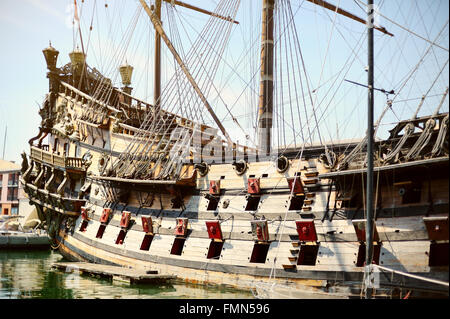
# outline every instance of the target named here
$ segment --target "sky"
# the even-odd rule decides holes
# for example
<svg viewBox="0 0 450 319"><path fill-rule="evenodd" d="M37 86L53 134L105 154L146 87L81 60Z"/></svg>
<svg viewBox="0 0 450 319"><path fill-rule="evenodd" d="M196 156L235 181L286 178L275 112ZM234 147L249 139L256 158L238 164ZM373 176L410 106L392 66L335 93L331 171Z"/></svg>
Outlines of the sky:
<svg viewBox="0 0 450 319"><path fill-rule="evenodd" d="M47 71L42 51L50 43L59 50L58 67L68 63L68 53L74 49L74 34L72 26L73 12L73 0L0 0L0 38L3 42L0 63L0 157L20 163L20 152L29 152L28 140L37 135L40 118L38 114L39 107L48 91ZM152 76L147 68L152 62L149 57L153 44L147 34L151 27L147 17L141 11L137 29L126 53L114 61L115 54L136 11L137 1L85 0L80 7L84 40L90 43L87 63L111 76L115 84L120 86L117 69L124 59L135 67L133 84L138 97L152 101ZM365 31L364 26L315 7L309 3L300 0L292 1L301 43L311 82L316 89L331 82L335 74L342 73L342 63L352 51ZM231 99L227 107L232 107L238 119L243 121L242 127L251 130L253 119L245 115L255 107L255 95L245 93L242 102L232 103L242 93L240 88L248 81L241 78L255 71L248 65L244 65L238 49L250 50L255 56L259 51L258 45L251 46L261 26L256 23L259 10L256 0L243 0L244 4L252 10L248 14L238 13L239 26L233 26L232 38L244 39L244 44L225 51L224 55L236 66L237 71L226 71L218 77L222 97ZM428 47L429 43L391 23L380 16L380 23L396 35L393 39L376 33L377 48L376 86L387 89L399 89L401 81L415 65ZM448 19L448 0L401 1L378 1L382 13L419 35L434 40ZM357 137L355 131L364 132L366 93L364 89L351 87L347 83L333 99L323 96L323 105L330 103L337 104L336 111L321 113L341 124L352 114L356 117L341 127L324 119L325 135L348 133L346 137ZM413 84L404 88L397 101L420 97L428 88L448 56L448 23L437 42L447 50L434 47L424 62L425 66L415 74ZM363 37L360 47L360 54L347 75L349 79L365 83L365 50L366 42ZM386 123L390 124L416 107L417 101L397 103L395 111L387 115ZM194 35L189 28L206 22L207 18L187 10L179 9L186 17L187 30L184 39ZM358 0L329 0L362 17L364 13ZM441 93L448 84L448 63L432 90L429 95ZM212 9L219 0L186 0L185 2ZM166 53L163 63L163 76L170 77L170 56ZM234 135L240 130L228 118L224 123ZM437 98L423 109L429 113L436 107ZM247 24L255 24L250 33L246 33L239 28ZM217 106L221 118L228 115L223 106ZM386 97L377 95L380 111ZM94 27L90 39L88 28L91 21ZM448 111L448 96L441 111ZM317 101L322 101L321 90L317 91ZM102 26L102 17L110 23ZM333 41L327 34L335 34ZM408 20L412 15L416 20Z"/></svg>

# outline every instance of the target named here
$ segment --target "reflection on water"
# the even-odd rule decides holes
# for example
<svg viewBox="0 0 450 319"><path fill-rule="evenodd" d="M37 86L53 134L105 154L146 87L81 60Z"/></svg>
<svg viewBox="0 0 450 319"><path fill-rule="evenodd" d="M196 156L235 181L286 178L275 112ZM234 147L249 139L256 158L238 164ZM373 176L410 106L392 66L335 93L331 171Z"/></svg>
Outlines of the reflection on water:
<svg viewBox="0 0 450 319"><path fill-rule="evenodd" d="M207 299L211 298L218 299L253 298L252 292L241 291L220 287L209 287L176 283L158 286L146 284L137 284L133 285L92 277L86 275L80 276L50 268L53 262L62 261L63 257L56 252L48 251L0 251L0 299L13 298L33 298L70 299L87 298L91 299L102 298L118 298L127 299L150 298L184 298L188 299L197 298Z"/></svg>

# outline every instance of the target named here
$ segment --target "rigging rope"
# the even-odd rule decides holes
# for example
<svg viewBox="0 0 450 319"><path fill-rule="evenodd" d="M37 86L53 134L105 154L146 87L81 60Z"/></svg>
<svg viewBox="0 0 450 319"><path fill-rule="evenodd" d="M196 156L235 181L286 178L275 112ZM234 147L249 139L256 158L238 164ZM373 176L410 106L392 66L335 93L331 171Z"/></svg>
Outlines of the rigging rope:
<svg viewBox="0 0 450 319"><path fill-rule="evenodd" d="M384 158L383 162L387 163L391 162L394 158L396 158L404 144L414 132L414 128L415 128L413 123L408 123L405 128L404 134L393 150ZM443 71L447 64L448 59L444 66L436 77L432 84L428 90L423 96L414 114L410 120L411 121L417 118L417 116L426 98ZM428 129L428 133L425 133L423 138L421 140L422 146L420 149L421 151L426 144L427 143L423 144L426 138L425 135L429 133L432 128L431 126L432 122L426 127L430 126ZM448 87L444 94L440 104L438 108L433 115L433 118L442 105L448 92ZM418 144L412 148L410 152L412 157L413 148L419 148L419 144ZM431 137L430 135L428 139Z"/></svg>
<svg viewBox="0 0 450 319"><path fill-rule="evenodd" d="M448 52L450 50L447 48L443 47L436 43L436 40L432 41L424 37L423 37L409 29L397 23L391 19L382 14L378 11L376 11L376 13L390 22L404 30L425 41L433 45L442 49ZM367 7L367 4L363 2L360 0L355 0L357 1L361 4ZM445 24L448 24L448 20L447 23Z"/></svg>
<svg viewBox="0 0 450 319"><path fill-rule="evenodd" d="M387 104L382 113L377 121L374 125L374 136L376 136L377 131L380 125L381 121L388 109L391 109L392 104L395 99L400 93L414 74L419 68L430 51L432 47L432 44L430 44L425 52L419 60L413 70L409 73L407 77L402 84L398 91L397 89L396 93L392 100L388 100ZM348 164L361 152L367 143L367 131L366 135L360 143L347 155L341 160L337 168L338 170L342 170L347 168ZM448 20L447 22L440 31L436 37L436 41L438 39L448 23ZM442 73L443 68L440 72ZM448 63L448 59L446 63Z"/></svg>
<svg viewBox="0 0 450 319"><path fill-rule="evenodd" d="M431 138L432 134L431 134L436 124L436 120L434 119L438 113L448 93L448 87L447 87L442 99L431 118L426 121L425 127L417 141L409 151L405 157L406 160L409 160L418 157L422 151L429 142Z"/></svg>
<svg viewBox="0 0 450 319"><path fill-rule="evenodd" d="M170 167L180 166L181 162L170 156L174 145L168 140L174 127L178 126L176 116L158 110L148 115L141 126L139 132L115 164L117 176L124 176L129 177L153 173L158 165L161 165L163 160L168 160L166 170L161 171L160 177L170 177ZM202 91L209 92L220 59L214 58L221 55L229 37L231 26L229 22L211 17L195 44L190 51L186 60L192 74L197 80ZM176 74L162 92L163 104L173 108L177 106L179 110L183 110L192 103L192 115L202 115L203 105L199 102L195 92L187 79L182 77L183 81L176 80L179 73ZM222 1L218 6L215 13L225 16L235 17L239 1ZM193 124L186 123L187 125L185 133L191 138L196 131ZM171 90L175 85L179 85L178 89ZM159 154L158 159L151 155ZM189 140L186 135L184 141ZM184 154L188 154L187 147Z"/></svg>
<svg viewBox="0 0 450 319"><path fill-rule="evenodd" d="M449 116L448 113L442 121L438 136L434 145L432 149L432 156L437 156L441 154L441 153L444 149L444 144L448 139L447 140L448 134L449 120Z"/></svg>

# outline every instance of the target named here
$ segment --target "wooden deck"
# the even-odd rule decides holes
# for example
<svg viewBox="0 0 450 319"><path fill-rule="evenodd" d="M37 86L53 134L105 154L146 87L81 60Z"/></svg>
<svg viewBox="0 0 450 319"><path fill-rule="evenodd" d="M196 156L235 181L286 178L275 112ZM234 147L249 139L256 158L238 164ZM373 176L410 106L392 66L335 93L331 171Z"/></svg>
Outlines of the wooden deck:
<svg viewBox="0 0 450 319"><path fill-rule="evenodd" d="M176 279L176 276L170 275L159 275L157 270L143 270L132 268L128 268L117 266L98 264L83 262L57 262L52 264L52 268L63 270L66 272L78 272L81 274L90 274L123 282L134 283L146 283L159 284L168 282L168 281Z"/></svg>

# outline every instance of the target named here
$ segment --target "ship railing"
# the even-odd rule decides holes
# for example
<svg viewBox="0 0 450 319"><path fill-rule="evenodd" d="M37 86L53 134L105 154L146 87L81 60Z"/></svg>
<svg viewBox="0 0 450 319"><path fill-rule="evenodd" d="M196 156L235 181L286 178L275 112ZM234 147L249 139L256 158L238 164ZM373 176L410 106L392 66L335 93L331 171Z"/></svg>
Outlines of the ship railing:
<svg viewBox="0 0 450 319"><path fill-rule="evenodd" d="M84 159L76 157L65 157L65 165L66 169L73 169L82 170L86 170L85 161Z"/></svg>
<svg viewBox="0 0 450 319"><path fill-rule="evenodd" d="M120 110L99 100L96 99L81 91L67 83L60 81L61 85L64 87L60 93L64 94L66 98L70 97L75 99L76 102L81 101L82 105L83 104L89 101L102 107L104 107L108 109L108 110L116 113L120 113Z"/></svg>
<svg viewBox="0 0 450 319"><path fill-rule="evenodd" d="M82 158L74 157L68 157L56 154L39 148L35 146L30 146L30 155L32 159L41 162L66 169L73 170L82 170L80 171L86 170L85 162Z"/></svg>
<svg viewBox="0 0 450 319"><path fill-rule="evenodd" d="M47 163L53 165L59 166L61 167L65 167L65 163L64 156L58 155L54 153L47 151L44 150L34 146L31 146L30 153L31 158L38 161Z"/></svg>
<svg viewBox="0 0 450 319"><path fill-rule="evenodd" d="M50 151L49 146L49 144L43 144L45 145L41 145L40 149L41 149L48 152Z"/></svg>
<svg viewBox="0 0 450 319"><path fill-rule="evenodd" d="M119 103L123 103L124 105L132 108L135 110L148 112L152 107L153 109L153 105L139 99L121 90L117 90L118 96L118 101ZM120 96L126 97L127 98L123 100L128 100L131 102L127 104L123 102L122 102Z"/></svg>
<svg viewBox="0 0 450 319"><path fill-rule="evenodd" d="M30 183L24 183L24 189L28 196L31 202L32 202L58 212L66 215L75 216L79 215L81 211L81 207L85 204L86 200L77 198L70 198L59 195L61 194L52 193L46 190L37 188L36 186Z"/></svg>

